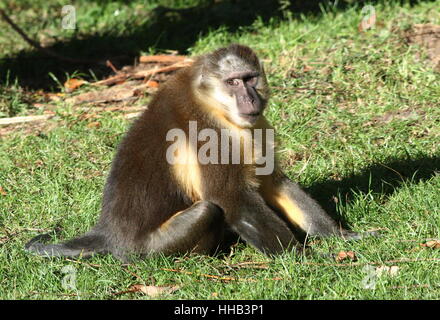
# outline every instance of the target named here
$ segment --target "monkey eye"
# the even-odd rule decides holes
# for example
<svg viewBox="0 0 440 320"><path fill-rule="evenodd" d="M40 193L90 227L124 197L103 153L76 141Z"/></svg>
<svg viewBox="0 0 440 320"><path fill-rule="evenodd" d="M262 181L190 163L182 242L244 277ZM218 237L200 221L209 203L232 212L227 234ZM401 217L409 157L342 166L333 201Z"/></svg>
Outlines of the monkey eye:
<svg viewBox="0 0 440 320"><path fill-rule="evenodd" d="M231 86L237 86L239 85L239 81L236 79L230 79L226 80L226 83Z"/></svg>

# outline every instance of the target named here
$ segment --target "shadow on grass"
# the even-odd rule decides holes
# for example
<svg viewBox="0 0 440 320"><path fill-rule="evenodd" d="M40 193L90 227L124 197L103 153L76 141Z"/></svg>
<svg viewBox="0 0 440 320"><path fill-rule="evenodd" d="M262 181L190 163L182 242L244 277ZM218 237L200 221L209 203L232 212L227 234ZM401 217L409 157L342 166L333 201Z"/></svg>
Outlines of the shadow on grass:
<svg viewBox="0 0 440 320"><path fill-rule="evenodd" d="M67 41L60 41L53 44L49 49L61 55L78 59L105 60L110 59L117 68L127 64L132 64L141 50L145 51L152 47L162 49L172 49L184 53L196 42L198 38L223 25L229 33L236 31L241 27L251 25L258 16L266 23L273 17L283 19L280 0L261 0L257 1L249 0L207 0L196 6L180 9L168 8L160 5L150 12L148 22L138 27L125 35L103 34L96 34L75 36ZM18 79L19 85L31 89L51 89L56 85L54 81L48 74L53 73L61 82L65 81L66 73L71 74L76 71L89 75L91 70L99 79L113 72L103 64L93 63L73 64L54 59L37 50L25 50L18 53L14 57L0 59L0 85L6 81L9 72L9 79ZM364 2L370 4L382 1L364 1L293 0L285 2L285 9L291 10L293 19L305 15L319 17L323 11L344 10L353 6L362 6ZM107 2L97 0L98 4ZM408 1L413 4L419 1Z"/></svg>
<svg viewBox="0 0 440 320"><path fill-rule="evenodd" d="M428 180L435 175L440 173L440 157L422 157L413 159L395 159L385 163L372 164L364 169L361 173L344 178L340 181L334 180L329 180L312 185L307 190L321 205L324 209L345 227L347 227L347 222L337 212L336 207L336 203L330 200L334 196L340 195L341 206L344 206L352 200L357 192L361 192L366 194L370 192L377 194L390 195L404 183L409 182L415 184L419 182Z"/></svg>

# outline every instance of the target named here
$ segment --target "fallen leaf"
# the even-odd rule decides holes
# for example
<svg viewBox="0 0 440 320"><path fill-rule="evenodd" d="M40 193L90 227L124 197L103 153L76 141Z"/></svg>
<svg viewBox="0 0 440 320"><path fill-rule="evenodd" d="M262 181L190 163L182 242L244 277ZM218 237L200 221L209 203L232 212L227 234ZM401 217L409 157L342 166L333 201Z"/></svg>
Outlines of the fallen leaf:
<svg viewBox="0 0 440 320"><path fill-rule="evenodd" d="M87 124L87 127L90 128L99 128L101 125L102 124L98 121L93 121L95 122L91 122Z"/></svg>
<svg viewBox="0 0 440 320"><path fill-rule="evenodd" d="M356 254L352 251L340 251L337 255L336 260L337 262L341 262L345 260L354 261L358 260L357 259Z"/></svg>
<svg viewBox="0 0 440 320"><path fill-rule="evenodd" d="M41 167L45 164L44 163L41 159L39 159L34 162L34 163L36 167Z"/></svg>
<svg viewBox="0 0 440 320"><path fill-rule="evenodd" d="M6 190L5 192L4 190L0 185L0 195L6 196L7 194Z"/></svg>
<svg viewBox="0 0 440 320"><path fill-rule="evenodd" d="M314 68L310 66L306 65L303 67L303 72L306 72L304 73L312 71Z"/></svg>
<svg viewBox="0 0 440 320"><path fill-rule="evenodd" d="M61 101L62 99L65 95L65 93L47 93L47 96L49 100L54 101Z"/></svg>
<svg viewBox="0 0 440 320"><path fill-rule="evenodd" d="M420 244L420 246L434 249L440 249L440 240L429 240L424 243Z"/></svg>
<svg viewBox="0 0 440 320"><path fill-rule="evenodd" d="M177 286L150 286L138 284L136 285L132 285L129 290L129 291L134 292L141 292L151 297L155 297L159 295L166 294L170 294L179 289L179 287Z"/></svg>
<svg viewBox="0 0 440 320"><path fill-rule="evenodd" d="M218 297L218 292L214 292L210 295L213 297Z"/></svg>
<svg viewBox="0 0 440 320"><path fill-rule="evenodd" d="M392 267L386 266L378 266L380 267L376 267L375 271L378 277L385 276L385 275L392 276L392 277L397 275L399 271L399 267L397 266L390 266Z"/></svg>
<svg viewBox="0 0 440 320"><path fill-rule="evenodd" d="M157 88L159 87L159 83L158 82L153 80L150 80L146 83L148 87L153 88Z"/></svg>
<svg viewBox="0 0 440 320"><path fill-rule="evenodd" d="M71 92L78 88L84 84L88 82L87 81L79 79L71 78L73 79L68 79L64 84L64 86L66 90L66 92Z"/></svg>

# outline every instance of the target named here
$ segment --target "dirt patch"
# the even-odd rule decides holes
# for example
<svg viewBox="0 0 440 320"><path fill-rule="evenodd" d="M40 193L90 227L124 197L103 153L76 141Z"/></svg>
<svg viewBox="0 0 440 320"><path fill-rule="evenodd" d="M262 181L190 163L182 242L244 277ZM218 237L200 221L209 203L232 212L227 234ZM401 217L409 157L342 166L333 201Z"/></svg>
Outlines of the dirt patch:
<svg viewBox="0 0 440 320"><path fill-rule="evenodd" d="M429 62L436 71L440 72L440 25L426 24L414 24L410 30L406 32L405 36L409 44L416 44L426 48Z"/></svg>
<svg viewBox="0 0 440 320"><path fill-rule="evenodd" d="M375 122L388 123L392 121L399 120L405 121L418 120L422 117L424 116L425 112L424 112L420 110L414 110L407 108L408 109L400 110L395 110L387 112L384 114L375 118L374 119Z"/></svg>
<svg viewBox="0 0 440 320"><path fill-rule="evenodd" d="M370 126L375 126L383 124L387 124L393 121L422 121L425 117L425 111L414 108L407 108L400 110L392 110L385 113L379 116L374 117L371 121L364 123L363 127Z"/></svg>

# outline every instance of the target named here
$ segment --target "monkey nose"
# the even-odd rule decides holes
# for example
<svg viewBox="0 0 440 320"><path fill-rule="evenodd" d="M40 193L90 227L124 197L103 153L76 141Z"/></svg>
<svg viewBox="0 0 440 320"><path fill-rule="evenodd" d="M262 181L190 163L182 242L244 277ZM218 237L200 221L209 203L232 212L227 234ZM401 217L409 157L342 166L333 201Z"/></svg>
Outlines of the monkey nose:
<svg viewBox="0 0 440 320"><path fill-rule="evenodd" d="M253 104L254 103L254 99L248 98L246 98L245 101L246 103Z"/></svg>
<svg viewBox="0 0 440 320"><path fill-rule="evenodd" d="M254 103L254 99L248 96L242 96L241 99L243 103L252 103L252 104Z"/></svg>

